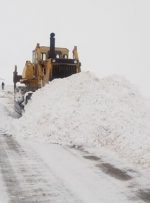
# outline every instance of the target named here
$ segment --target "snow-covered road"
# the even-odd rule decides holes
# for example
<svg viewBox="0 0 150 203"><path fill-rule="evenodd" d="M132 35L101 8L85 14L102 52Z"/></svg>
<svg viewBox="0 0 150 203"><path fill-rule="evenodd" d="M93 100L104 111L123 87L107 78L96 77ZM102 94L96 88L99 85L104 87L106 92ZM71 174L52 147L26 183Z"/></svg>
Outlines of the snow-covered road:
<svg viewBox="0 0 150 203"><path fill-rule="evenodd" d="M0 133L0 169L6 193L7 193L9 202L19 203L28 202L64 202L62 203L71 202L83 202L87 203L112 202L118 203L125 202L132 202L137 199L137 202L141 202L136 193L132 194L129 188L133 182L131 174L116 168L109 163L105 163L98 157L92 155L80 148L74 148L64 147L54 144L43 144L35 143L19 139L19 140L7 134L1 130Z"/></svg>
<svg viewBox="0 0 150 203"><path fill-rule="evenodd" d="M25 203L42 202L40 203L49 202L62 202L60 203L74 202L97 203L101 202L106 203L112 203L145 202L149 202L149 192L137 188L136 176L136 172L131 170L126 171L118 168L109 163L103 162L102 158L94 155L90 153L81 147L73 146L71 147L54 144L46 144L35 142L26 141L22 139L17 139L10 135L7 135L1 128L0 133L0 170L3 182L3 190L5 190L0 198L1 202Z"/></svg>

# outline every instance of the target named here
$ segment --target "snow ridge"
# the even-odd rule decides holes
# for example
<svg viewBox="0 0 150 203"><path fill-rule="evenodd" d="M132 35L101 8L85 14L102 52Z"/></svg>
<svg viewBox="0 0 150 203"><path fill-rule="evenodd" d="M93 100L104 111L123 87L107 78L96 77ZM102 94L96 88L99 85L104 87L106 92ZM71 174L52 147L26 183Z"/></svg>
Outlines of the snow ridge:
<svg viewBox="0 0 150 203"><path fill-rule="evenodd" d="M76 74L64 79L57 79L53 81L48 85L34 93L32 99L26 107L24 115L17 121L18 132L22 132L24 136L33 137L51 142L63 144L73 144L103 147L116 152L123 158L142 167L150 167L150 127L149 123L150 117L150 110L147 104L147 100L141 96L137 89L128 81L122 77L118 76L112 76L101 79L98 78L89 72L81 72L83 73Z"/></svg>

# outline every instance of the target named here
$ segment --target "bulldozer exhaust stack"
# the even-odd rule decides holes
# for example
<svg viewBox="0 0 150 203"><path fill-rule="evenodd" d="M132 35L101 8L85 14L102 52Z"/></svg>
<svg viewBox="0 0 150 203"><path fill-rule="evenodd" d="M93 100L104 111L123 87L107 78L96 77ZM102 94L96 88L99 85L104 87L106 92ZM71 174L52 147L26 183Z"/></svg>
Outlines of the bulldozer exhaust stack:
<svg viewBox="0 0 150 203"><path fill-rule="evenodd" d="M55 35L56 34L52 33L50 35L50 45L49 58L56 58L55 49Z"/></svg>

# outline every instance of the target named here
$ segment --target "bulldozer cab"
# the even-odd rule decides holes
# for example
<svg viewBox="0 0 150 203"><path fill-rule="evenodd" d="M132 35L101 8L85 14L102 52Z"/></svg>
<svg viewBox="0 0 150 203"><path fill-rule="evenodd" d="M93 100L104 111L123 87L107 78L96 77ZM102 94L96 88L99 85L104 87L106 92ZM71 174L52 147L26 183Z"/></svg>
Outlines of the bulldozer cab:
<svg viewBox="0 0 150 203"><path fill-rule="evenodd" d="M40 46L40 44L37 44L36 48L37 49L33 50L32 55L32 63L36 64L37 63L40 61L45 61L49 59L49 47ZM68 59L69 57L69 50L66 48L55 48L55 57L53 58L62 59Z"/></svg>

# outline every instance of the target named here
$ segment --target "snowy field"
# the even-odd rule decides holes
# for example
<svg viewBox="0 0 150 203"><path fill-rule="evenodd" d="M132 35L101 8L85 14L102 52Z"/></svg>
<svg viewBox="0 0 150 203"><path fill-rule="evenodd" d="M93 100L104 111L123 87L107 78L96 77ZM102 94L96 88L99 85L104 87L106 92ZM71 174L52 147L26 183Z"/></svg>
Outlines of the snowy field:
<svg viewBox="0 0 150 203"><path fill-rule="evenodd" d="M0 113L1 117L0 128L0 203L14 202L18 203L29 202L57 202L61 203L72 202L97 203L101 202L106 203L134 203L150 202L150 174L149 170L150 164L150 124L149 126L150 115L149 100L142 97L138 91L130 82L123 78L118 76L113 76L101 79L97 78L89 72L85 72L63 79L58 79L53 81L48 85L34 93L31 100L26 107L22 117L18 119L13 109L13 91L11 87L7 87L5 91L0 91Z"/></svg>

